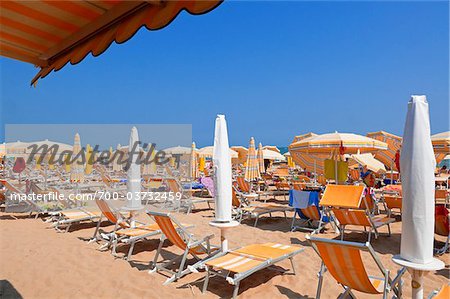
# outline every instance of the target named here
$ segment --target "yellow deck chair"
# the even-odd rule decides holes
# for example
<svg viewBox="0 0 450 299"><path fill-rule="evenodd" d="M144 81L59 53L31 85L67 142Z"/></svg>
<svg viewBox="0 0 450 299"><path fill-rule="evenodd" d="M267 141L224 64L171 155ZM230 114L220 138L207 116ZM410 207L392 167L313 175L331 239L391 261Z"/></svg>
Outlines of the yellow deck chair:
<svg viewBox="0 0 450 299"><path fill-rule="evenodd" d="M99 248L103 249L112 247L112 254L117 257L118 257L116 250L119 242L131 245L130 246L128 253L124 258L129 261L132 255L135 243L146 238L161 234L161 231L159 227L156 223L152 224L146 224L138 222L137 226L133 228L130 226L129 219L127 218L121 213L117 211L113 211L106 201L101 199L96 199L96 203L102 213L94 234L94 237L89 241L92 242L103 239L99 232L100 224L104 216L109 221L115 225L113 231L106 235L108 242Z"/></svg>
<svg viewBox="0 0 450 299"><path fill-rule="evenodd" d="M370 242L372 232L378 239L378 228L386 225L388 228L389 237L391 235L390 224L391 223L395 222L395 219L385 215L373 215L370 210L373 210L374 203L368 202L368 198L364 194L365 186L347 185L327 185L321 200L320 204L325 207L330 207L334 215L334 219L337 220L340 230L341 236L341 240L343 240L346 226L349 225L363 227L364 231L368 231L368 241Z"/></svg>
<svg viewBox="0 0 450 299"><path fill-rule="evenodd" d="M306 238L323 261L318 275L319 279L316 296L316 298L320 298L324 273L328 270L335 280L344 287L344 293L338 298L345 298L349 294L352 298L356 298L352 292L354 290L369 294L382 294L384 299L387 298L390 291L394 291L396 298L401 298L402 287L401 277L406 272L406 268L402 268L394 279L391 279L389 270L385 269L369 242L363 243L350 242L318 238L307 235ZM369 252L381 272L381 277L377 277L369 276L361 255L362 252Z"/></svg>
<svg viewBox="0 0 450 299"><path fill-rule="evenodd" d="M203 262L203 266L207 269L207 273L205 279L203 287L203 293L206 292L211 274L218 276L224 277L230 284L234 285L233 298L237 298L240 281L256 272L267 268L283 260L289 259L291 263L293 273L295 274L295 269L293 261L294 256L305 250L296 246L273 243L267 243L265 244L255 244L243 247L223 253L220 253Z"/></svg>
<svg viewBox="0 0 450 299"><path fill-rule="evenodd" d="M165 285L177 280L190 272L195 271L199 264L199 262L185 268L188 254L192 256L198 261L201 261L200 255L208 257L217 252L218 247L211 246L210 241L214 236L213 234L208 235L201 239L197 239L188 231L186 226L180 223L168 213L155 212L151 211L147 211L147 214L153 218L160 228L163 233L161 237L157 252L153 261L150 265L152 269L148 273L163 271L173 275L165 281L164 284ZM158 262L164 242L167 239L174 245L183 251L184 253L168 261ZM174 271L167 267L174 265L175 261L180 260L178 271Z"/></svg>

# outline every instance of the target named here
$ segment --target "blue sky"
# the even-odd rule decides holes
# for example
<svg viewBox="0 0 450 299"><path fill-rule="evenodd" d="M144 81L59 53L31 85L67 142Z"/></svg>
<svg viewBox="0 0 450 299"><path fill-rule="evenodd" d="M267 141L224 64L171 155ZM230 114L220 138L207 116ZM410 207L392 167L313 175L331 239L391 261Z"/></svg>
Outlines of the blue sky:
<svg viewBox="0 0 450 299"><path fill-rule="evenodd" d="M192 124L194 141L200 146L213 144L214 118L218 113L225 114L228 121L230 143L247 145L251 136L264 144L288 145L295 135L311 131L318 133L334 131L361 133L382 130L402 135L408 100L411 94L427 94L430 105L432 133L447 131L449 126L449 2L244 2L228 1L206 15L194 16L183 13L168 27L160 31L150 32L143 29L130 41L122 45L112 45L107 52L97 58L89 57L76 66L68 66L39 81L36 88L31 88L28 83L38 70L25 63L1 58L1 124L0 140L4 139L4 124L59 123Z"/></svg>

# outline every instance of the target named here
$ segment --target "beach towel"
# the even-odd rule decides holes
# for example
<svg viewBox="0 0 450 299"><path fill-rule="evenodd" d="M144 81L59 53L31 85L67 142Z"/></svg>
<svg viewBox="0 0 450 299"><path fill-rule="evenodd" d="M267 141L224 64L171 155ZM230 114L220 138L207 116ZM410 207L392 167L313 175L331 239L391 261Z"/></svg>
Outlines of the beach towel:
<svg viewBox="0 0 450 299"><path fill-rule="evenodd" d="M289 206L295 207L295 211L299 216L300 218L305 219L310 219L304 215L301 210L306 208L310 206L314 206L318 207L320 217L323 213L319 207L319 192L315 191L309 191L289 190ZM329 222L328 216L324 216L322 219L323 222ZM305 207L305 198L307 198L307 203Z"/></svg>
<svg viewBox="0 0 450 299"><path fill-rule="evenodd" d="M302 209L306 208L311 205L310 204L310 192L306 191L294 190L290 190L289 193L289 205L297 209Z"/></svg>
<svg viewBox="0 0 450 299"><path fill-rule="evenodd" d="M200 177L200 182L204 185L209 192L212 197L214 198L215 196L214 182L212 178L210 177L202 177L201 179Z"/></svg>

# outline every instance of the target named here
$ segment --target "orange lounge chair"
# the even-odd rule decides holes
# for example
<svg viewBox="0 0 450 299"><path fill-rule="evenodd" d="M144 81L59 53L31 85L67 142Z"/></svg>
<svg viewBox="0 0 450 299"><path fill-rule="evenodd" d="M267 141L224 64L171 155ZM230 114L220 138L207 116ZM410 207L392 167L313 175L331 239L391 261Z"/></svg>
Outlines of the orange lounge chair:
<svg viewBox="0 0 450 299"><path fill-rule="evenodd" d="M196 260L201 261L200 255L208 257L217 252L217 247L211 246L210 241L214 236L213 234L207 236L201 239L195 239L193 235L186 230L186 226L180 223L168 213L164 213L149 211L146 213L153 218L160 228L163 233L161 237L157 252L154 259L150 264L151 268L150 273L161 271L165 271L172 275L172 276L165 281L164 284L165 285L177 280L190 272L195 271L199 264L199 262L191 266L185 267L188 255L193 256ZM158 262L158 259L161 254L162 247L166 239L184 252L180 255L168 261ZM176 261L181 259L178 270L177 272L167 267L173 266Z"/></svg>
<svg viewBox="0 0 450 299"><path fill-rule="evenodd" d="M438 204L443 204L448 205L449 203L449 193L447 189L436 189L435 192L435 202Z"/></svg>
<svg viewBox="0 0 450 299"><path fill-rule="evenodd" d="M435 255L439 255L443 254L447 252L449 248L450 232L450 213L446 207L445 205L436 205L435 208L435 233L442 236L446 236L447 238L445 244L442 248L438 249L435 249Z"/></svg>
<svg viewBox="0 0 450 299"><path fill-rule="evenodd" d="M433 291L428 297L428 299L432 299L430 298L437 299L446 299L450 298L450 285L448 282L446 285L445 283L439 291Z"/></svg>
<svg viewBox="0 0 450 299"><path fill-rule="evenodd" d="M131 245L130 246L128 253L124 258L125 258L129 261L132 255L134 247L136 242L162 233L159 227L156 223L152 224L147 224L139 223L136 227L132 228L127 218L123 217L123 214L117 211L113 211L106 201L101 199L96 199L96 203L100 209L102 214L99 220L93 238L89 241L91 242L103 239L99 232L100 224L104 216L109 222L114 223L114 228L112 232L107 235L108 243L100 247L102 249L108 248L112 246L112 254L117 257L118 257L116 250L118 243L120 242Z"/></svg>
<svg viewBox="0 0 450 299"><path fill-rule="evenodd" d="M305 250L296 246L273 243L267 243L265 244L256 244L243 247L223 253L218 254L209 259L205 260L202 264L207 271L203 287L203 293L206 292L211 274L213 275L224 277L230 284L234 285L233 298L237 297L239 289L239 285L242 280L256 272L267 268L275 264L284 260L289 259L291 263L293 273L295 274L295 269L293 261L294 256Z"/></svg>
<svg viewBox="0 0 450 299"><path fill-rule="evenodd" d="M345 298L349 294L353 299L357 297L352 293L352 289L367 294L382 294L384 299L388 297L390 291L394 291L397 298L401 298L402 287L401 277L406 272L406 268L402 268L394 279L391 279L389 270L385 269L369 242L363 243L350 242L318 238L307 235L306 238L323 261L318 275L319 279L317 290L316 297L320 299L324 273L328 270L335 280L344 287L344 293L338 298ZM369 253L381 272L382 277L369 276L361 255L362 251Z"/></svg>
<svg viewBox="0 0 450 299"><path fill-rule="evenodd" d="M401 215L402 207L402 197L394 195L383 195L383 197L384 203L385 203L388 210L388 214L389 216L392 215L392 210L394 209L398 209Z"/></svg>
<svg viewBox="0 0 450 299"><path fill-rule="evenodd" d="M373 211L376 205L371 199L371 196L364 195L365 186L347 185L327 185L326 189L321 200L320 204L325 207L330 207L334 215L334 219L338 221L341 235L341 240L343 240L346 226L348 225L364 227L363 228L365 232L369 229L368 239L369 243L373 232L376 239L378 236L378 229L383 226L387 225L389 237L391 233L390 228L390 224L396 220L385 215L378 215L374 216L371 211Z"/></svg>

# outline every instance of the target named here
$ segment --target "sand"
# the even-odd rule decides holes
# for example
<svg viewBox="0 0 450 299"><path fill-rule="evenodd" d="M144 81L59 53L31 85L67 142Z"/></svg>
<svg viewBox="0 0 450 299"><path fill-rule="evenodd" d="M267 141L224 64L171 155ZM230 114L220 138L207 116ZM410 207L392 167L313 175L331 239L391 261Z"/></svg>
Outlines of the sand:
<svg viewBox="0 0 450 299"><path fill-rule="evenodd" d="M222 278L216 277L211 279L207 293L201 294L204 272L187 275L180 280L167 286L161 286L167 277L161 274L148 274L149 263L154 257L159 240L157 237L137 244L131 262L113 257L109 251L104 252L97 250L100 244L87 242L92 236L96 226L93 222L75 226L67 233L58 233L40 218L36 219L18 214L8 214L0 212L0 253L1 265L0 269L1 293L14 297L33 298L196 298L231 298L233 287ZM320 259L305 239L306 232L290 232L290 220L285 220L280 213L275 213L272 219L263 216L256 229L252 226L254 221L245 221L229 233L230 248L256 243L274 242L298 245L306 249L295 258L297 275L293 275L290 271L263 270L242 281L240 287L239 298L314 298L316 292ZM392 237L387 237L385 228L381 229L382 234L371 243L385 266L394 276L399 267L391 261L391 257L399 252L400 242L401 222L397 222L392 225ZM194 224L193 233L199 236L214 233L213 244L219 244L219 230L208 225L213 218L213 210L201 209L189 215L176 214L177 219L185 223ZM438 257L446 263L446 269L428 274L425 279L425 295L449 281L449 254ZM328 272L324 280L322 298L336 298L342 290ZM368 236L361 233L348 233L345 240L365 242ZM163 250L163 256L168 257L181 252L172 245L166 245ZM410 274L405 274L404 297L410 298ZM328 238L339 238L330 228L322 236ZM279 264L278 270L290 269L289 260ZM357 298L380 298L380 296L369 296L356 292ZM126 253L129 247L125 245L119 248L119 253ZM142 213L138 219L148 222L150 218ZM370 262L369 271L377 274L375 265ZM105 222L101 228L107 231L113 228ZM442 246L444 238L436 237L438 246Z"/></svg>

